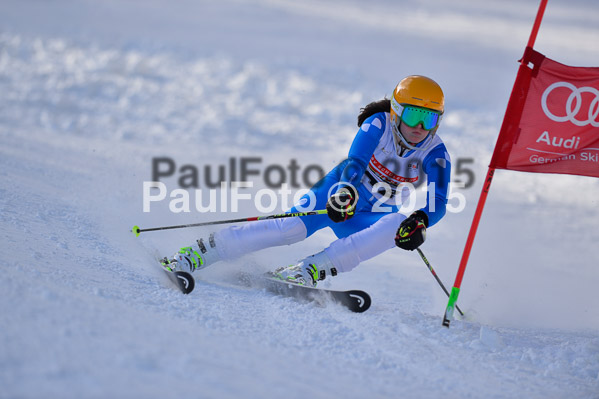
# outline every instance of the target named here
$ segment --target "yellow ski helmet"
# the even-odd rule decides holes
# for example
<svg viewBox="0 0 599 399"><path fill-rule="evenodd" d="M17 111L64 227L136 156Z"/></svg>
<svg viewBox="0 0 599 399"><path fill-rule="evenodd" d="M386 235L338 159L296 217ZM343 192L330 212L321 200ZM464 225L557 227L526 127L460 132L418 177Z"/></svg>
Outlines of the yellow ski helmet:
<svg viewBox="0 0 599 399"><path fill-rule="evenodd" d="M407 104L430 109L443 113L444 111L444 95L440 86L433 80L427 77L418 75L413 75L405 78L399 82L394 91L393 97L398 104L402 105ZM391 112L394 113L393 106Z"/></svg>

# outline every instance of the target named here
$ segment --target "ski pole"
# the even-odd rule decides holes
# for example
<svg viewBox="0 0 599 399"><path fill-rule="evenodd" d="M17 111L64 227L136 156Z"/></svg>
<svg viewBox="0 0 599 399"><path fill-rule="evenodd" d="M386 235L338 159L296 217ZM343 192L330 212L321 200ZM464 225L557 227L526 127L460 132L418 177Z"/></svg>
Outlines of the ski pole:
<svg viewBox="0 0 599 399"><path fill-rule="evenodd" d="M450 296L450 295L446 288L440 279L427 259L420 248L416 248L419 254L428 268L431 272L440 286L448 297ZM464 314L458 306L456 304L456 308L460 314L460 315L464 316Z"/></svg>
<svg viewBox="0 0 599 399"><path fill-rule="evenodd" d="M143 232L165 230L212 225L235 223L282 218L293 217L316 215L327 214L327 209L319 210L314 211L279 214L264 216L260 216L245 218L234 219L215 221L198 223L181 225L149 228L143 229L136 225L130 230L138 237Z"/></svg>

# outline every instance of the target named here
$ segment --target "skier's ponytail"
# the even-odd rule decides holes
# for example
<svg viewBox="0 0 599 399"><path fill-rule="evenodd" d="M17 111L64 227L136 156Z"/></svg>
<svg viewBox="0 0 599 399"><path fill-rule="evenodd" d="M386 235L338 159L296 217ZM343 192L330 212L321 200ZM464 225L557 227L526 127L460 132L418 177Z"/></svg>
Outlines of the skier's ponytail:
<svg viewBox="0 0 599 399"><path fill-rule="evenodd" d="M377 113L382 112L390 112L390 99L385 98L381 100L372 102L367 105L361 109L360 113L357 118L358 126L359 128L367 118Z"/></svg>

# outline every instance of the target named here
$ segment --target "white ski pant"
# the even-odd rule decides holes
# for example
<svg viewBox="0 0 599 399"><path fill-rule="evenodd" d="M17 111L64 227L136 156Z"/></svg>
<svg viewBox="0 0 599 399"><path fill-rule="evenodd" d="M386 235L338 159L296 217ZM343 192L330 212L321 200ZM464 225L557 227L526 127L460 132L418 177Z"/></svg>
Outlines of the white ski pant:
<svg viewBox="0 0 599 399"><path fill-rule="evenodd" d="M304 240L307 235L306 227L299 217L259 221L227 228L215 233L214 237L218 254L222 260L231 260L252 252L271 247L292 244ZM367 260L395 246L394 238L399 225L407 216L398 213L389 213L367 228L333 242L324 251L339 272L347 272L356 267L359 263Z"/></svg>

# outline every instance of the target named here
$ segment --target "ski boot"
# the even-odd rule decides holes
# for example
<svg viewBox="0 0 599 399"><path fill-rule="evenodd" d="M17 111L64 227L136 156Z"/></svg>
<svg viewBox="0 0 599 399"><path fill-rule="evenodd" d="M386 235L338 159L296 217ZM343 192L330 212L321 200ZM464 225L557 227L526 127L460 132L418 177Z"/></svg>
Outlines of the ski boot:
<svg viewBox="0 0 599 399"><path fill-rule="evenodd" d="M220 260L220 257L216 249L213 235L210 235L207 246L203 239L199 239L192 246L181 248L178 252L173 255L172 259L164 258L161 260L161 264L164 269L171 272L179 271L192 272L206 267Z"/></svg>
<svg viewBox="0 0 599 399"><path fill-rule="evenodd" d="M286 267L281 267L272 272L271 276L287 282L310 287L316 287L318 281L325 279L327 275L332 276L337 276L337 271L331 261L324 251L323 251L299 261L297 264Z"/></svg>

